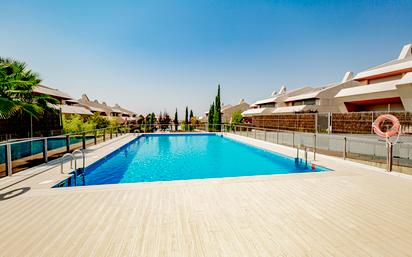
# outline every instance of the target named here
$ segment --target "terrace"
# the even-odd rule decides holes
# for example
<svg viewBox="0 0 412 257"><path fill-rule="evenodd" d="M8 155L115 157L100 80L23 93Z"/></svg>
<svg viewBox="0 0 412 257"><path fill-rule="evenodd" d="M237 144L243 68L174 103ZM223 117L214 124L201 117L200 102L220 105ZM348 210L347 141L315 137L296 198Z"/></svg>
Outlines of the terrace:
<svg viewBox="0 0 412 257"><path fill-rule="evenodd" d="M311 255L356 256L375 255L400 256L409 254L409 243L412 238L412 182L409 176L394 172L389 173L377 168L334 157L309 152L308 157L314 164L329 167L333 171L243 177L202 179L57 188L50 188L57 182L67 178L68 174L61 174L58 160L27 170L1 180L0 225L6 233L0 233L0 247L4 256L53 256L57 254L67 256L244 256ZM238 129L234 132L226 129L221 134L236 141L292 157L296 157L296 148L273 143L260 137L261 131ZM86 148L86 165L89 165L135 139L137 134L126 134ZM64 169L70 169L67 161Z"/></svg>

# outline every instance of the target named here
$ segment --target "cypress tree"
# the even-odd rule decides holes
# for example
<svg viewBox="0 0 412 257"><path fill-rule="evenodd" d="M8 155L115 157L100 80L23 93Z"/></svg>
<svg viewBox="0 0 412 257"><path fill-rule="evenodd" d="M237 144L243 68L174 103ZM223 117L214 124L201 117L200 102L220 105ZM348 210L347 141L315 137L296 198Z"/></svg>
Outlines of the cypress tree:
<svg viewBox="0 0 412 257"><path fill-rule="evenodd" d="M218 86L218 91L215 102L214 114L214 118L213 123L218 125L216 127L220 132L220 125L222 120L221 119L221 110L220 87L220 83Z"/></svg>
<svg viewBox="0 0 412 257"><path fill-rule="evenodd" d="M215 113L214 103L212 103L212 106L211 104L209 111L208 116L209 132L212 128L212 125L214 121L214 111Z"/></svg>
<svg viewBox="0 0 412 257"><path fill-rule="evenodd" d="M192 120L190 119L194 117L193 112L194 111L190 110L189 120Z"/></svg>
<svg viewBox="0 0 412 257"><path fill-rule="evenodd" d="M176 109L174 119L175 129L177 132L178 122L178 116L177 107Z"/></svg>
<svg viewBox="0 0 412 257"><path fill-rule="evenodd" d="M151 115L151 123L152 125L156 123L156 116L153 112Z"/></svg>
<svg viewBox="0 0 412 257"><path fill-rule="evenodd" d="M188 107L186 105L185 114L185 127L186 131L188 127L188 122L189 124L188 119L188 115L189 115L188 111Z"/></svg>

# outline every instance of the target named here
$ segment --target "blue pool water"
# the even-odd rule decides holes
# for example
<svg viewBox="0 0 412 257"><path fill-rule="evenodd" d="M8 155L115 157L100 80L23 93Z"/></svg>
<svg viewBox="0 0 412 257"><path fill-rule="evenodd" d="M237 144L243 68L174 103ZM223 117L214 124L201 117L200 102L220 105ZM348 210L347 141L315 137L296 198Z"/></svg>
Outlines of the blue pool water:
<svg viewBox="0 0 412 257"><path fill-rule="evenodd" d="M151 135L143 136L126 145L105 158L86 168L84 179L79 176L77 184L93 185L102 184L113 184L124 183L179 180L231 177L276 174L299 173L312 171L317 172L327 170L318 166L314 171L309 163L307 167L302 163L296 163L294 159L257 148L217 135ZM67 186L67 180L65 185L59 186Z"/></svg>

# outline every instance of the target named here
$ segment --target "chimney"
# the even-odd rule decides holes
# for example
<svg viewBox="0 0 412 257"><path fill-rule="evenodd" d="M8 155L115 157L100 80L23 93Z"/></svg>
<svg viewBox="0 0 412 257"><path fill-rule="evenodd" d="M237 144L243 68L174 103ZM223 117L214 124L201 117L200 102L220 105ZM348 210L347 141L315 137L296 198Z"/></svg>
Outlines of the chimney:
<svg viewBox="0 0 412 257"><path fill-rule="evenodd" d="M404 45L402 49L398 58L398 60L404 59L412 56L412 44L406 44L408 45Z"/></svg>
<svg viewBox="0 0 412 257"><path fill-rule="evenodd" d="M342 83L349 81L353 79L353 72L349 71L347 71L344 76L341 82Z"/></svg>

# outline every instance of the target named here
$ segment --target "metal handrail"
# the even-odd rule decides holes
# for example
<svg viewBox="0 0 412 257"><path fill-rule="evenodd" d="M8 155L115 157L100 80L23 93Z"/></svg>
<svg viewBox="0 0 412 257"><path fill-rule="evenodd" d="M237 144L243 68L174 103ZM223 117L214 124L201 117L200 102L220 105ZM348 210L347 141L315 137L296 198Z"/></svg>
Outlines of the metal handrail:
<svg viewBox="0 0 412 257"><path fill-rule="evenodd" d="M74 151L73 150L72 154L74 158L75 166L76 168L77 166L77 161L76 154L79 153L82 155L82 169L84 172L85 166L85 154L83 150L78 149Z"/></svg>
<svg viewBox="0 0 412 257"><path fill-rule="evenodd" d="M70 157L71 158L70 163L70 168L73 169L73 160L74 162L74 169L77 170L77 166L74 155L71 153L67 153L63 155L60 160L61 168L61 174L67 174L65 173L64 172L64 167L63 169L64 160L66 157Z"/></svg>

